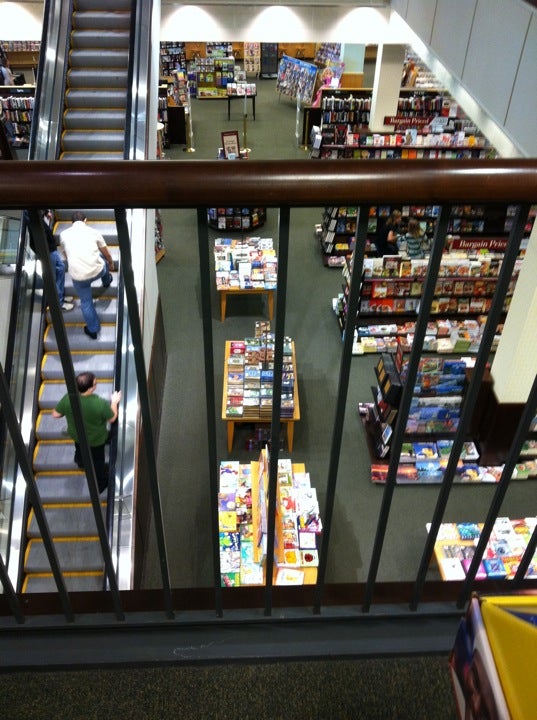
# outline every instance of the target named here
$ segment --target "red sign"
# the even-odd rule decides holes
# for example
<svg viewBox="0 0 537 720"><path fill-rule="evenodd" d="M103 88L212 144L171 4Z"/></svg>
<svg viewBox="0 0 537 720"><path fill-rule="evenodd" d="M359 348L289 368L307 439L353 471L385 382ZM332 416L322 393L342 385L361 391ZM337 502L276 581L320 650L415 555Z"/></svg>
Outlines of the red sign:
<svg viewBox="0 0 537 720"><path fill-rule="evenodd" d="M476 251L482 249L486 249L492 251L505 251L507 244L507 238L486 238L472 237L466 238L458 237L454 237L451 244L451 248L455 250Z"/></svg>

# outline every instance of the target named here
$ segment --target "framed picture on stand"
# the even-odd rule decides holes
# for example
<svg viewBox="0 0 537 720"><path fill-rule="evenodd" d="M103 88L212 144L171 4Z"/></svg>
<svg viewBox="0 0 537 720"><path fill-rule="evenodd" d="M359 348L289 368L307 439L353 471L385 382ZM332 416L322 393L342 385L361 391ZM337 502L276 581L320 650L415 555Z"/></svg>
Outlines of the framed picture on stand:
<svg viewBox="0 0 537 720"><path fill-rule="evenodd" d="M240 157L240 148L238 131L227 131L221 133L223 151L225 159L236 159Z"/></svg>

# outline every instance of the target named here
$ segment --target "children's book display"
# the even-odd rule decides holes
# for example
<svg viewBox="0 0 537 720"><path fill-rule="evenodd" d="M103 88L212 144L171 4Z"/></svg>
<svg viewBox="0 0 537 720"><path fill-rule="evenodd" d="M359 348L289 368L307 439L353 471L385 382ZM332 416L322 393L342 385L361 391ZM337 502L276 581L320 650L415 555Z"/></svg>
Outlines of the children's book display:
<svg viewBox="0 0 537 720"><path fill-rule="evenodd" d="M277 287L277 257L272 238L248 237L244 239L220 238L215 239L214 253L217 290L222 289L236 288L242 290L259 288L257 289L273 290Z"/></svg>
<svg viewBox="0 0 537 720"><path fill-rule="evenodd" d="M243 465L236 461L221 461L218 501L219 513L220 561L221 583L223 587L232 587L264 584L268 525L268 496L269 454L266 448L261 451L258 461ZM295 464L289 459L278 459L274 562L274 585L295 585L310 584L316 581L318 558L317 538L322 531L322 525L316 491L303 464Z"/></svg>

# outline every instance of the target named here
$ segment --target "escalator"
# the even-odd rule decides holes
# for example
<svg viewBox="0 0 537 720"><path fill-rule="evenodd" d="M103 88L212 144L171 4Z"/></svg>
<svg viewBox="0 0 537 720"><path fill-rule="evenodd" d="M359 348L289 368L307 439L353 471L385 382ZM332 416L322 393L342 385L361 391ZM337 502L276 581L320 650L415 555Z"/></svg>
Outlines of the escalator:
<svg viewBox="0 0 537 720"><path fill-rule="evenodd" d="M131 0L75 0L72 16L65 86L61 141L57 154L59 160L123 160L126 156L129 59L131 44ZM52 418L51 410L67 391L54 331L47 311L44 324L43 345L33 461L35 477L67 588L71 591L101 590L104 586L104 562L85 473L74 463L74 444L66 434L66 421ZM121 309L118 305L120 274L116 269L112 285L105 289L98 282L93 284L93 294L102 329L96 341L84 334L85 321L70 276L66 274L65 295L74 297L74 308L63 313L75 374L91 370L97 377L97 394L108 399L117 386L116 367L117 330ZM27 517L22 592L51 592L56 588L34 513L31 508ZM120 261L113 210L88 210L81 208L86 213L88 224L100 232L108 244L117 269ZM107 445L107 458L111 472L108 491L100 495L103 515L111 517L107 509L114 499L114 458ZM65 210L55 209L54 233L57 237L71 222L72 209Z"/></svg>

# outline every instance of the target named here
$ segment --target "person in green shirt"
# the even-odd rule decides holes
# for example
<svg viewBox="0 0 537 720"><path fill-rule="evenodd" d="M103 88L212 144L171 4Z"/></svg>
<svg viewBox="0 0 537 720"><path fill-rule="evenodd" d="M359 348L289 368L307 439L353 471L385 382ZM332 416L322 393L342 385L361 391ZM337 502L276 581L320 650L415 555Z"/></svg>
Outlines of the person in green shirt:
<svg viewBox="0 0 537 720"><path fill-rule="evenodd" d="M110 403L94 393L97 387L95 375L89 371L77 375L77 385L80 395L82 414L94 465L99 491L103 492L108 486L108 469L105 462L105 446L109 436L109 424L114 422L117 418L121 392L117 391L113 392ZM67 421L67 432L74 442L75 446L75 454L74 459L79 468L83 468L82 457L69 396L65 394L57 404L52 413L53 418L60 418L65 417Z"/></svg>

